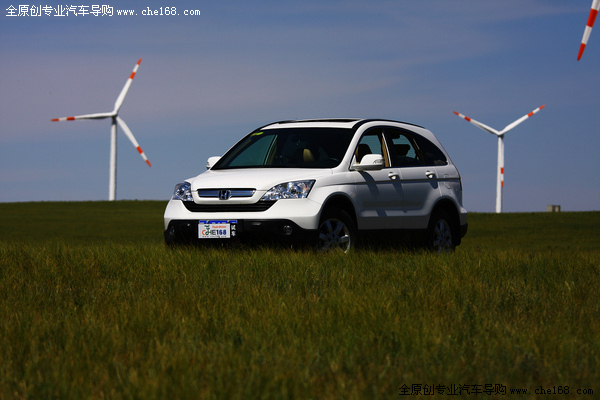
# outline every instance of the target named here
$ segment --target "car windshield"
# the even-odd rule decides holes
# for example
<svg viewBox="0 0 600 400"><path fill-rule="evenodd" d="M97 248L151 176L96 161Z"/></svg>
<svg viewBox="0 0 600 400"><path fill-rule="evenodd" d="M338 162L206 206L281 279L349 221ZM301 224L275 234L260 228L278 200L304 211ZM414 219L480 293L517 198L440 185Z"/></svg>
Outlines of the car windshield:
<svg viewBox="0 0 600 400"><path fill-rule="evenodd" d="M354 131L350 129L338 128L284 128L252 132L230 149L211 169L252 168L332 168L339 165L346 151L353 136Z"/></svg>

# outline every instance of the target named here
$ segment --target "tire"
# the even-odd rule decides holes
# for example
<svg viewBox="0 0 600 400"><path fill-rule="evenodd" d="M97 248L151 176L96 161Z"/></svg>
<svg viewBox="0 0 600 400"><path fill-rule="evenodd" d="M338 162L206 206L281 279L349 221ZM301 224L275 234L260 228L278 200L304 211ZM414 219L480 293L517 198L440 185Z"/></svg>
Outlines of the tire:
<svg viewBox="0 0 600 400"><path fill-rule="evenodd" d="M454 251L456 244L455 236L457 231L453 225L453 220L450 215L450 214L443 210L438 210L431 216L427 234L427 247L438 254L443 253L449 253Z"/></svg>
<svg viewBox="0 0 600 400"><path fill-rule="evenodd" d="M317 242L317 249L319 252L340 251L347 253L356 246L357 236L357 230L351 217L344 211L334 208L330 208L323 211L319 224Z"/></svg>

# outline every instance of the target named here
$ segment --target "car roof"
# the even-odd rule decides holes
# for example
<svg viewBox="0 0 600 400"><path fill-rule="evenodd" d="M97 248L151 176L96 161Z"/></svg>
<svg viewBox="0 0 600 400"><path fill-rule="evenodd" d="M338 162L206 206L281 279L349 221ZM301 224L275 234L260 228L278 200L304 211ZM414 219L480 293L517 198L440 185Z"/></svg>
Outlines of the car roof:
<svg viewBox="0 0 600 400"><path fill-rule="evenodd" d="M269 124L257 129L258 130L284 128L306 128L321 127L338 128L355 129L367 123L380 123L385 124L389 123L410 125L422 128L421 126L409 123L385 119L369 119L347 118L330 118L326 119L316 119L294 120L288 120L280 121Z"/></svg>

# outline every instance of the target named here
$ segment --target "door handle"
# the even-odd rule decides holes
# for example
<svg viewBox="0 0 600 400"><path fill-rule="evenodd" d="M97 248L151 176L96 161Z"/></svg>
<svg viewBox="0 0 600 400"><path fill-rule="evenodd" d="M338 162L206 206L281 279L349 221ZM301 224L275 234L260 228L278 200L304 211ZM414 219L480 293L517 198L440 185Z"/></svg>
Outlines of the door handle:
<svg viewBox="0 0 600 400"><path fill-rule="evenodd" d="M426 171L425 175L430 179L432 179L436 177L436 176L435 172L430 171Z"/></svg>
<svg viewBox="0 0 600 400"><path fill-rule="evenodd" d="M399 178L399 174L397 172L393 172L393 171L388 173L388 178L392 180L395 180Z"/></svg>

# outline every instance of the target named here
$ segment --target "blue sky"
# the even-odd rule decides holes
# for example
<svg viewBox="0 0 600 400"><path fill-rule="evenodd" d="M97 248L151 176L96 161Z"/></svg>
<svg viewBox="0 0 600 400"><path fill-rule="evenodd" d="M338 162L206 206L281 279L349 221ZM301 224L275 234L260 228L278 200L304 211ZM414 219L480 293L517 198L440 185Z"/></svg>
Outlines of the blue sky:
<svg viewBox="0 0 600 400"><path fill-rule="evenodd" d="M293 2L277 1L173 2L178 11L199 10L200 16L144 16L141 11L166 5L150 1L80 2L76 5L112 5L113 16L7 16L11 0L4 3L0 19L0 202L107 200L109 175L109 119L51 123L50 118L109 111L139 57L143 60L119 115L125 120L153 165L149 169L121 131L118 140L117 200L168 200L176 183L204 171L207 157L221 154L246 133L272 121L297 118L356 117L396 119L426 126L438 137L463 175L464 205L469 211L494 212L497 139L454 115L455 110L499 130L544 103L547 107L506 135L504 210L511 212L545 211L547 204L560 204L565 211L600 210L600 73L600 32L593 31L581 61L575 60L592 1L588 0L479 0L311 1ZM116 9L133 9L138 16L117 16ZM16 9L31 2L11 2ZM35 4L57 7L54 1Z"/></svg>

